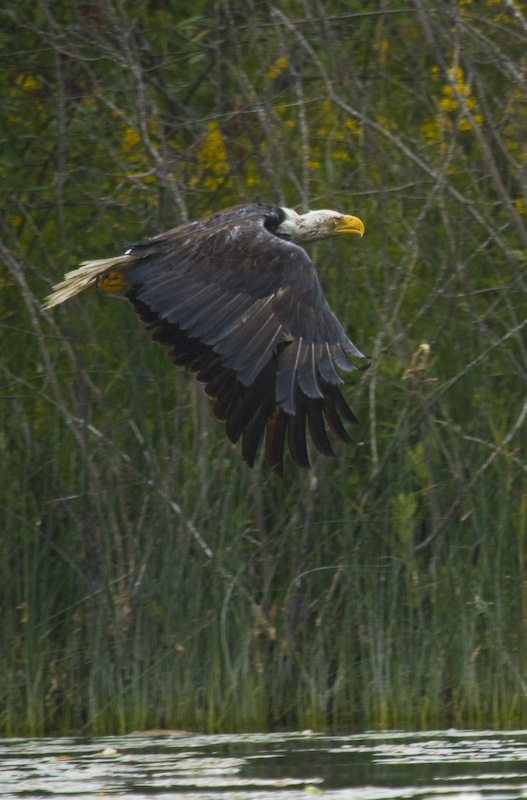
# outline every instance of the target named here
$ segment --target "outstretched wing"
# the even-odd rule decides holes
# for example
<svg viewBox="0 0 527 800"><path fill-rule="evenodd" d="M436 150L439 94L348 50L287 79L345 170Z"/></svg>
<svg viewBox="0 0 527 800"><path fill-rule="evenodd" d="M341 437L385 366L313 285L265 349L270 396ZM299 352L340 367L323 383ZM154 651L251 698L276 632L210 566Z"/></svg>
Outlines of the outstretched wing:
<svg viewBox="0 0 527 800"><path fill-rule="evenodd" d="M334 455L326 428L340 441L350 441L342 421L357 421L340 393L338 368L349 371L355 368L346 356L362 356L346 335L325 299L312 262L301 247L274 234L286 216L281 208L266 203L235 207L179 227L132 247L124 256L87 262L68 274L45 301L45 308L52 308L94 284L107 291L125 291L138 314L153 331L153 338L169 347L173 361L194 373L214 402L214 414L226 423L226 433L233 443L242 438L242 456L252 467L261 440L265 433L265 461L277 473L282 475L285 440L296 464L309 467L306 438L306 424L316 448L325 455Z"/></svg>
<svg viewBox="0 0 527 800"><path fill-rule="evenodd" d="M229 219L221 214L170 231L131 248L123 276L130 288L127 295L142 319L155 330L153 338L169 347L174 362L190 369L205 386L207 394L216 400L214 414L226 423L227 436L234 442L242 437L242 453L249 466L253 464L261 437L266 433L265 459L271 468L281 474L284 443L286 438L295 463L309 467L306 442L306 421L315 446L326 455L334 455L326 433L326 425L339 440L350 441L341 420L356 421L337 387L342 381L336 369L354 370L346 355L362 356L351 342L326 301L312 263L304 249L273 234L280 221L279 207L251 205L243 218L234 211Z"/></svg>

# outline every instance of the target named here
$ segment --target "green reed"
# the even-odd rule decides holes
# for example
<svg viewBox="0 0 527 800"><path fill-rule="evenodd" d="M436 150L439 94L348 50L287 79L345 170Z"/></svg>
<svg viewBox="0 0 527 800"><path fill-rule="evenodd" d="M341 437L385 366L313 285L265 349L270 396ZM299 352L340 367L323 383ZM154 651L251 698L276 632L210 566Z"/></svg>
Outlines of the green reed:
<svg viewBox="0 0 527 800"><path fill-rule="evenodd" d="M324 25L298 18L299 10L286 2L278 15L260 3L258 23L241 8L220 3L215 10L157 9L141 3L105 5L100 18L60 3L16 6L1 17L9 59L2 64L6 98L0 114L2 192L0 302L0 730L1 734L96 733L165 727L215 731L293 728L520 726L527 721L527 458L525 433L526 350L524 24L521 10L501 9L498 23L492 2L453 8L439 1L415 12L345 14L330 1ZM47 314L40 305L53 282L83 259L113 255L139 239L231 204L251 199L338 209L364 217L367 234L361 242L323 242L311 249L331 305L366 358L343 389L360 421L334 461L313 456L312 472L296 471L287 459L283 482L260 467L249 471L213 416L201 389L148 340L127 304L89 293Z"/></svg>

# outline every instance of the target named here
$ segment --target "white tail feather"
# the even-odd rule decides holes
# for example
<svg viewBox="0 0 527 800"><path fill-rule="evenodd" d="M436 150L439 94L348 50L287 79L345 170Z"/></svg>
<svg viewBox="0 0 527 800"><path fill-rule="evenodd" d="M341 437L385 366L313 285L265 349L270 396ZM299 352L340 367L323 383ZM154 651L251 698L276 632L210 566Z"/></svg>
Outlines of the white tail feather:
<svg viewBox="0 0 527 800"><path fill-rule="evenodd" d="M100 277L114 267L130 260L130 256L126 254L124 255L107 259L100 259L81 263L79 268L67 273L64 280L53 287L53 291L45 300L43 304L44 309L48 310L60 304L81 292L90 286L95 284Z"/></svg>

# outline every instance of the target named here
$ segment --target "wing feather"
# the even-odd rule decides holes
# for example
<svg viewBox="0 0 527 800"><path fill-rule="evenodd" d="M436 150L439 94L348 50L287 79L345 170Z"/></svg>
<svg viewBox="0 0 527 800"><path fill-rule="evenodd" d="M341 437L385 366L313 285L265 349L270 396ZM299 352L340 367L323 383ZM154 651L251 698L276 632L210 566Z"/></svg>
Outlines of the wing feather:
<svg viewBox="0 0 527 800"><path fill-rule="evenodd" d="M314 344L315 350L315 357L318 371L321 377L328 382L334 384L342 383L342 380L336 370L331 354L330 347L327 342Z"/></svg>
<svg viewBox="0 0 527 800"><path fill-rule="evenodd" d="M306 433L306 412L304 408L298 408L296 414L288 417L287 434L288 444L292 459L296 465L307 468L311 468L307 450Z"/></svg>
<svg viewBox="0 0 527 800"><path fill-rule="evenodd" d="M237 328L232 331L228 336L221 340L216 345L216 349L233 362L232 366L236 369L234 362L238 362L241 368L244 363L244 359L243 354L245 346L257 338L261 330L270 322L276 327L278 324L272 312L268 307L270 299L255 302L250 309L250 313L246 314L240 319Z"/></svg>
<svg viewBox="0 0 527 800"><path fill-rule="evenodd" d="M284 349L279 357L276 381L276 401L279 407L281 408L288 414L294 415L296 410L295 398L297 379L297 373L298 363L302 346L302 339L298 339L300 340L289 343Z"/></svg>
<svg viewBox="0 0 527 800"><path fill-rule="evenodd" d="M283 460L288 417L281 409L276 408L267 423L265 441L265 460L268 467L281 477L283 476Z"/></svg>
<svg viewBox="0 0 527 800"><path fill-rule="evenodd" d="M350 372L356 369L355 365L351 363L345 354L341 344L330 346L333 363L339 368L344 371Z"/></svg>
<svg viewBox="0 0 527 800"><path fill-rule="evenodd" d="M336 457L328 438L324 422L323 407L321 401L310 403L307 414L308 426L311 437L317 450L324 455L330 457Z"/></svg>
<svg viewBox="0 0 527 800"><path fill-rule="evenodd" d="M338 388L334 386L328 385L326 388L328 397L330 398L337 414L342 417L348 422L354 424L358 424L358 419L349 407Z"/></svg>
<svg viewBox="0 0 527 800"><path fill-rule="evenodd" d="M255 347L246 350L247 362L245 369L240 374L240 379L246 384L250 385L255 379L272 356L276 343L280 336L282 329L281 325L277 327L273 326L267 332L267 343L264 349L261 346L261 342L255 342Z"/></svg>
<svg viewBox="0 0 527 800"><path fill-rule="evenodd" d="M262 403L256 410L252 418L246 425L242 433L242 455L247 464L252 467L254 463L260 442L266 426L269 413L264 403Z"/></svg>
<svg viewBox="0 0 527 800"><path fill-rule="evenodd" d="M197 282L189 281L178 289L177 295L173 295L174 299L170 308L160 315L168 321L181 327L183 326L184 322L190 318L192 314L197 314L201 309L210 307L214 301L220 298L223 294L219 288L213 284L204 284Z"/></svg>
<svg viewBox="0 0 527 800"><path fill-rule="evenodd" d="M317 377L317 368L314 356L314 345L312 344L303 342L300 351L298 362L298 382L301 390L310 398L322 398L323 396Z"/></svg>
<svg viewBox="0 0 527 800"><path fill-rule="evenodd" d="M221 287L211 285L206 293L199 293L184 304L177 304L172 312L167 316L167 320L173 323L195 335L195 328L204 320L206 320L213 316L224 307L225 301L225 294Z"/></svg>
<svg viewBox="0 0 527 800"><path fill-rule="evenodd" d="M210 346L215 346L243 324L244 317L254 304L254 299L247 295L236 294L235 296L226 300L223 309L221 309L212 317L208 319L204 319L202 323L195 327L195 335L202 337Z"/></svg>

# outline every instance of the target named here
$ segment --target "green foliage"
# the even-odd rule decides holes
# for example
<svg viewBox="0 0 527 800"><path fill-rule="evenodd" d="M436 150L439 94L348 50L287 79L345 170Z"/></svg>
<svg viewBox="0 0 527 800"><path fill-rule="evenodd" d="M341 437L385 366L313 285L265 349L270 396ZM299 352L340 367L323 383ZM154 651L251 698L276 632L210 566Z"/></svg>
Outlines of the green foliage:
<svg viewBox="0 0 527 800"><path fill-rule="evenodd" d="M47 2L21 2L0 12L0 77L4 88L0 124L1 395L0 528L0 729L3 733L104 732L163 726L218 730L290 727L525 725L527 601L525 389L527 381L525 270L527 255L526 115L524 70L526 3L435 2L404 9L354 2L254 3ZM257 200L276 201L302 209L327 207L359 215L367 227L363 241L326 241L312 248L329 301L367 359L367 368L347 378L346 393L360 421L352 448L339 447L336 462L314 458L310 475L288 466L282 483L259 467L250 472L213 418L200 388L149 341L126 304L89 293L48 314L39 303L62 274L82 260L118 254L132 242L229 204Z"/></svg>

